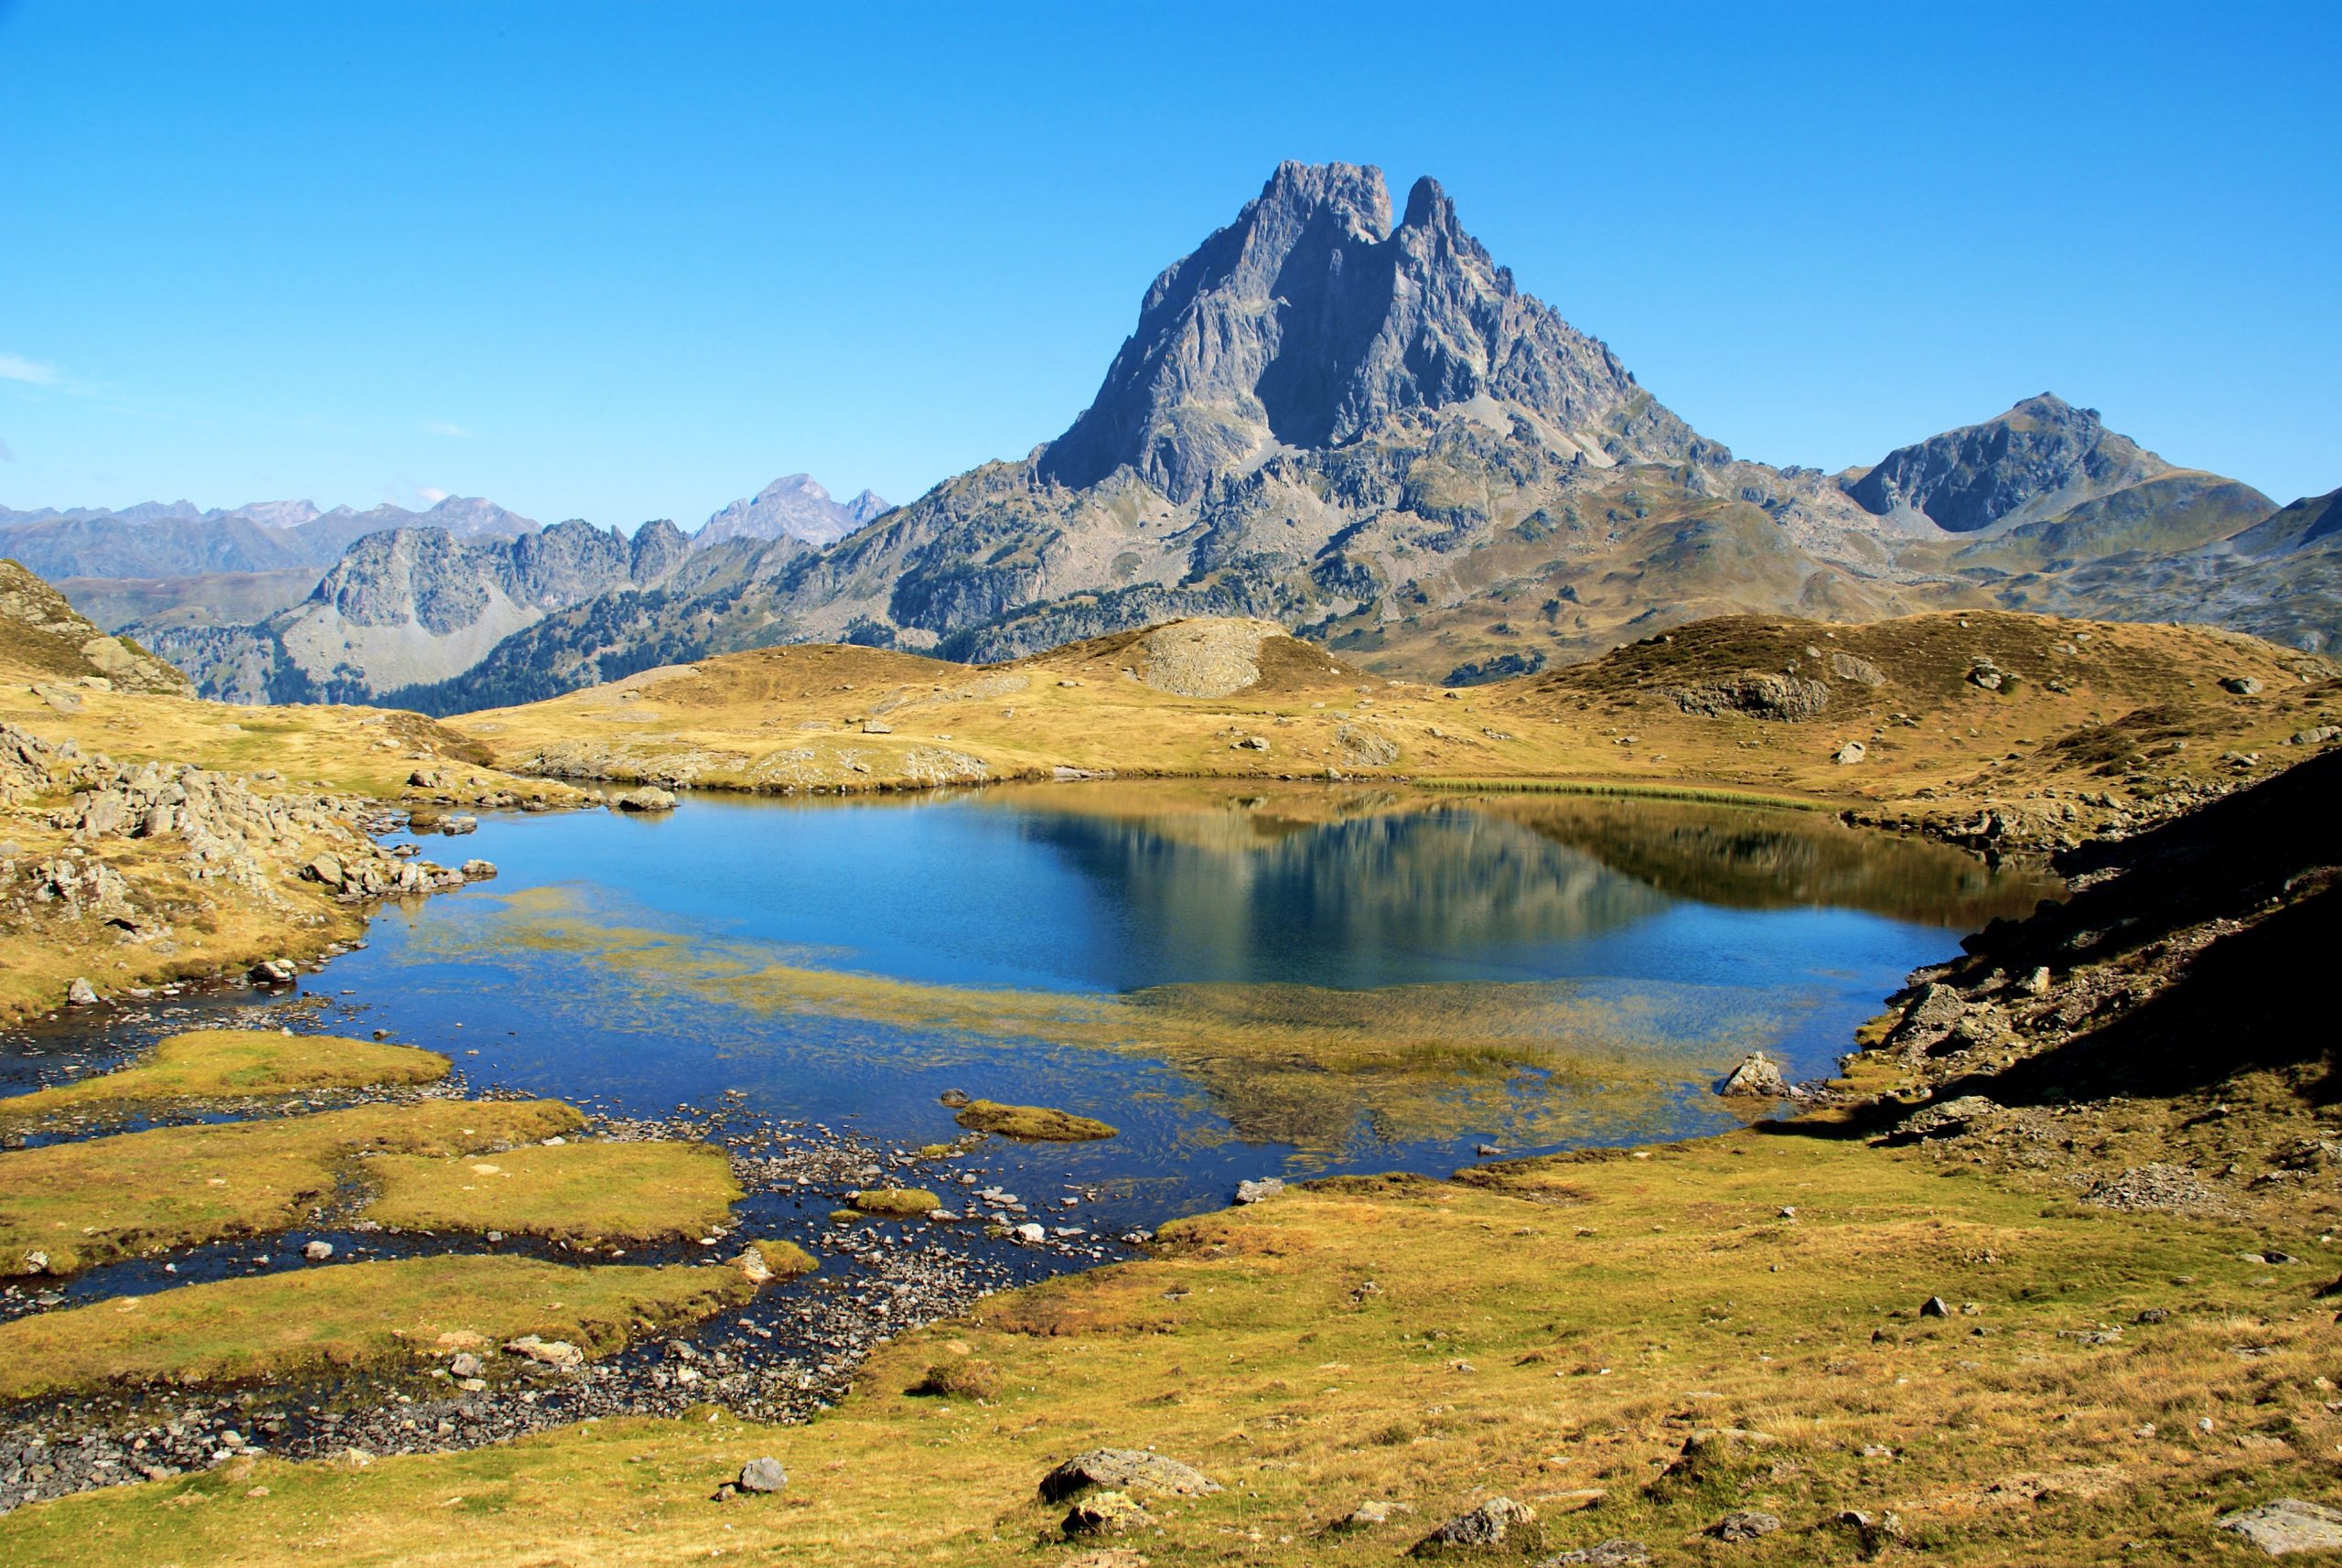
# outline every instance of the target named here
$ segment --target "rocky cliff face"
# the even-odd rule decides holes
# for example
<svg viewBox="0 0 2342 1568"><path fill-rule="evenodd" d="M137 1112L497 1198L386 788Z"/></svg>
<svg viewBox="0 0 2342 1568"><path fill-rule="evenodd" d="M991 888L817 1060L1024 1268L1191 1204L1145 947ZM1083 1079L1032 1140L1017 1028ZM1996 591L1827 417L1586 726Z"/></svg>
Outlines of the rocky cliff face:
<svg viewBox="0 0 2342 1568"><path fill-rule="evenodd" d="M848 501L840 503L811 475L798 474L779 478L754 497L737 500L711 517L692 541L702 548L735 539L767 540L790 539L816 549L834 542L889 510L888 504L867 488Z"/></svg>
<svg viewBox="0 0 2342 1568"><path fill-rule="evenodd" d="M1847 488L1849 495L1875 516L1917 516L1944 531L1963 533L2045 519L2170 471L2170 465L2103 426L2097 410L2076 408L2052 393L2028 398L1993 420L1945 433L1891 453Z"/></svg>
<svg viewBox="0 0 2342 1568"><path fill-rule="evenodd" d="M368 534L351 545L302 604L251 627L177 628L156 632L155 640L189 671L205 694L233 701L368 701L392 690L445 680L471 667L500 641L547 615L622 587L634 588L669 575L690 552L688 541L671 521L645 523L631 538L575 520L510 540L466 541L440 529L403 529Z"/></svg>
<svg viewBox="0 0 2342 1568"><path fill-rule="evenodd" d="M1276 447L1323 448L1350 444L1401 413L1489 403L1530 422L1556 451L1597 461L1724 456L1643 392L1613 353L1515 286L1512 278L1458 222L1454 205L1433 179L1419 179L1394 230L1381 170L1340 164L1314 166L1284 163L1233 223L1156 278L1092 405L1040 456L1038 477L1069 489L1093 487L1125 467L1176 504L1194 499L1209 481Z"/></svg>

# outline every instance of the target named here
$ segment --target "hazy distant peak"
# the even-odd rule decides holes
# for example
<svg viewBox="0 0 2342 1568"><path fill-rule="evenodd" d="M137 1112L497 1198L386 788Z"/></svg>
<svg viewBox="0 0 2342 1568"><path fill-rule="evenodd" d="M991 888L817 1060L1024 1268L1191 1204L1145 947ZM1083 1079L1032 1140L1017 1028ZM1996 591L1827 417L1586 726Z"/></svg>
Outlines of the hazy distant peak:
<svg viewBox="0 0 2342 1568"><path fill-rule="evenodd" d="M818 549L833 542L889 509L887 503L867 489L843 505L809 474L798 473L777 478L753 497L737 500L712 516L698 532L695 542L704 547L732 539L793 539Z"/></svg>

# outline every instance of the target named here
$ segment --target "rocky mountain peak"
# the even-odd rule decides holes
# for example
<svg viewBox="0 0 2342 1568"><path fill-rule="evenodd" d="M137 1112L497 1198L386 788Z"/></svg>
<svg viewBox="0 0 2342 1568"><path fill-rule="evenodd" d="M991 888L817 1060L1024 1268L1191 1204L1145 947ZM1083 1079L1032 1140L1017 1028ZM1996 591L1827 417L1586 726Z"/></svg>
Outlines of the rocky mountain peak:
<svg viewBox="0 0 2342 1568"><path fill-rule="evenodd" d="M1989 421L1952 430L1895 451L1845 489L1857 503L1875 515L1921 519L1947 532L1961 532L2036 521L2171 470L2168 464L2103 424L2098 410L2075 406L2046 392L2024 400Z"/></svg>
<svg viewBox="0 0 2342 1568"><path fill-rule="evenodd" d="M1175 501L1191 500L1214 476L1239 471L1278 446L1314 450L1347 445L1402 411L1446 409L1487 400L1482 414L1521 416L1556 452L1595 461L1726 456L1643 393L1611 351L1525 294L1460 223L1454 203L1434 179L1418 179L1394 229L1382 171L1368 166L1283 164L1232 222L1157 276L1093 403L1038 459L1043 480L1078 489L1126 468Z"/></svg>
<svg viewBox="0 0 2342 1568"><path fill-rule="evenodd" d="M712 516L696 535L696 543L703 547L732 539L774 540L789 537L818 549L832 543L888 509L887 503L867 489L848 503L841 504L810 474L798 473L778 478L751 498L737 500Z"/></svg>

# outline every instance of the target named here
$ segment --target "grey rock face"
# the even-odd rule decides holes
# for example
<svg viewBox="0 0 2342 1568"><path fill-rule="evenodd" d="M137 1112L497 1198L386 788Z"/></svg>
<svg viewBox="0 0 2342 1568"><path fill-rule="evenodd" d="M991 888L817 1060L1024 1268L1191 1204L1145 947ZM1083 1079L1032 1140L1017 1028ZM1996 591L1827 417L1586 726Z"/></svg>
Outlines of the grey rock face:
<svg viewBox="0 0 2342 1568"><path fill-rule="evenodd" d="M232 701L364 701L457 675L503 639L545 617L619 589L632 590L667 578L690 553L690 543L671 521L644 523L632 537L574 520L508 539L465 539L441 528L397 529L362 536L329 568L306 601L251 627L164 628L146 633L155 647L185 664L204 695Z"/></svg>
<svg viewBox="0 0 2342 1568"><path fill-rule="evenodd" d="M840 503L811 475L800 473L777 479L754 497L737 500L712 516L693 539L700 548L734 539L772 540L789 537L817 549L836 542L890 509L888 503L867 489L847 502Z"/></svg>
<svg viewBox="0 0 2342 1568"><path fill-rule="evenodd" d="M1727 456L1647 396L1609 350L1515 287L1511 276L1459 225L1454 206L1434 180L1419 179L1394 230L1382 171L1369 166L1283 164L1234 222L1157 277L1094 403L1040 458L1039 476L1069 489L1093 486L1124 466L1176 503L1196 498L1208 479L1276 445L1310 449L1345 445L1397 412L1468 403L1482 397L1518 407L1573 447L1611 458Z"/></svg>
<svg viewBox="0 0 2342 1568"><path fill-rule="evenodd" d="M1847 489L1852 498L1872 513L1917 512L1949 532L1971 532L2005 521L2026 521L2050 515L2168 471L2168 465L2122 436L2105 429L2096 410L2078 408L2045 392L1982 424L1956 429L1891 453Z"/></svg>
<svg viewBox="0 0 2342 1568"><path fill-rule="evenodd" d="M2271 1556L2342 1547L2342 1511L2300 1499L2284 1498L2222 1517L2218 1521L2219 1529L2239 1534Z"/></svg>

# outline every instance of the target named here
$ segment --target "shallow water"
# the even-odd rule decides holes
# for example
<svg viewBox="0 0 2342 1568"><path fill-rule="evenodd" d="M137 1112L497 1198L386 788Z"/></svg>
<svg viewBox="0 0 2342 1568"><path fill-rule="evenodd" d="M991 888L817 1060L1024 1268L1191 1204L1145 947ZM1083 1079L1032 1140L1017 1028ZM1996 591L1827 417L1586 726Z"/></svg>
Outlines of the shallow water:
<svg viewBox="0 0 2342 1568"><path fill-rule="evenodd" d="M1938 846L1845 829L1819 814L1528 796L1467 800L1359 789L1097 784L829 803L698 796L666 819L596 813L483 819L474 838L425 841L426 854L486 855L502 874L485 886L382 911L367 946L309 981L355 1010L341 1025L451 1052L472 1081L651 1116L740 1090L748 1112L838 1125L907 1149L957 1135L942 1091L1070 1109L1123 1128L1110 1143L987 1149L987 1168L1047 1194L1069 1183L1107 1191L1080 1218L1108 1230L1219 1205L1242 1176L1457 1166L1485 1142L1512 1152L1684 1135L1731 1123L1710 1087L1746 1049L1772 1050L1799 1075L1824 1073L1884 994L1993 915L2025 913L2052 885Z"/></svg>

